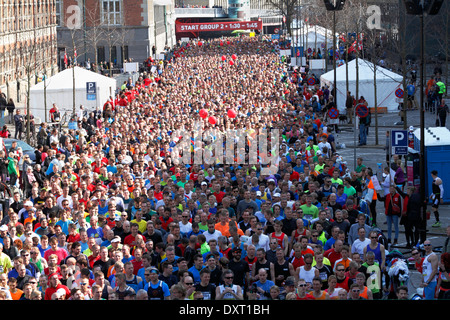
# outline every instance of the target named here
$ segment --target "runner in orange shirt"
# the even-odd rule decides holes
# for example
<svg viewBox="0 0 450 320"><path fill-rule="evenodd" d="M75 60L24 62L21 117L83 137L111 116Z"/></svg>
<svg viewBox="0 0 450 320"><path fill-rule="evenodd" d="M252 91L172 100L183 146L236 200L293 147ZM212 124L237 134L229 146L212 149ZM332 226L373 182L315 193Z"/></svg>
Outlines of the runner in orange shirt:
<svg viewBox="0 0 450 320"><path fill-rule="evenodd" d="M314 297L314 300L330 300L330 298L327 292L321 289L322 287L322 281L320 277L315 277L312 281L312 286L313 290L309 293Z"/></svg>
<svg viewBox="0 0 450 320"><path fill-rule="evenodd" d="M231 226L236 226L238 234L241 236L244 235L243 231L239 228L238 224L234 221L229 219L229 215L228 210L224 209L221 209L218 216L220 221L215 224L215 229L221 232L223 236L230 237L231 235L229 231L230 225L231 223Z"/></svg>

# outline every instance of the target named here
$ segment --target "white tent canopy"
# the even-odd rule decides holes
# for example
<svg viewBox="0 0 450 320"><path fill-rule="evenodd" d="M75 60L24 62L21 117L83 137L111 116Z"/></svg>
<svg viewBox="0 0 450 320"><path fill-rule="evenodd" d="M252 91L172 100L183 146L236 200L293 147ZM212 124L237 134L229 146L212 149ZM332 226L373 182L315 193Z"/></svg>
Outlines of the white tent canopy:
<svg viewBox="0 0 450 320"><path fill-rule="evenodd" d="M307 42L305 45L309 48L316 49L321 49L323 52L325 45L324 46L325 42L328 49L332 48L333 44L332 33L329 33L325 39L325 36L318 32L313 31L309 31L307 34Z"/></svg>
<svg viewBox="0 0 450 320"><path fill-rule="evenodd" d="M329 50L333 45L333 32L322 27L318 26L309 26L308 29L298 29L298 33L294 28L292 38L293 45L298 46L304 45L306 50L309 48L323 51L326 43L326 46Z"/></svg>
<svg viewBox="0 0 450 320"><path fill-rule="evenodd" d="M398 103L396 99L395 93L397 89L402 88L403 77L397 74L377 65L376 68L377 100L378 108L386 108L388 112L394 112L398 111ZM358 59L359 88L358 97L355 96L356 100L363 96L368 103L369 107L372 108L375 106L374 83L374 78L373 63L362 59ZM336 82L337 92L336 103L340 112L345 111L346 91L346 64L336 68ZM352 95L356 95L356 58L348 63L348 74L349 90ZM334 69L320 76L321 86L327 85L332 89L334 82Z"/></svg>
<svg viewBox="0 0 450 320"><path fill-rule="evenodd" d="M74 69L66 69L49 78L45 81L39 83L30 88L30 109L32 114L36 117L40 118L41 121L45 121L45 107L44 84L46 88L47 119L49 122L49 111L54 103L57 105L62 115L66 112L71 114L73 110L73 72L75 75L75 110L78 111L81 104L86 111L92 111L97 109L101 109L110 96L114 96L117 87L116 80L76 66ZM87 100L87 82L95 82L96 90L96 100Z"/></svg>

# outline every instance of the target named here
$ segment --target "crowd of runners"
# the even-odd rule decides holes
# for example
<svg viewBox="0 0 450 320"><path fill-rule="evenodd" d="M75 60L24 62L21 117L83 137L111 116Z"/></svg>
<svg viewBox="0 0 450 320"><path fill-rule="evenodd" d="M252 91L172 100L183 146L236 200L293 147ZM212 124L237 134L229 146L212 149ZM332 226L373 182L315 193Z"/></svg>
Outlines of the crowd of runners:
<svg viewBox="0 0 450 320"><path fill-rule="evenodd" d="M118 94L108 100L98 112L78 113L78 129L54 130L50 124L42 124L37 133L36 164L16 145L0 152L1 190L4 196L0 226L0 298L16 300L181 300L222 300L383 299L408 299L408 287L384 277L388 267L388 249L379 240L380 233L370 207L377 198L372 179L373 174L360 157L356 168L349 168L337 149L334 134L337 128L328 122L326 111L335 106L330 88L307 84L309 70L291 69L278 51L280 45L265 37L235 37L185 43L172 48L171 59L161 60L148 59L138 80L119 84ZM211 147L221 137L230 142L230 131L242 138L231 151L231 162ZM272 163L262 163L263 151L253 146L264 130L279 133L277 141L267 137ZM433 258L429 263L448 271L448 257L438 261ZM447 281L440 281L436 296L448 290ZM213 162L195 161L195 154L212 157ZM179 148L187 134L191 142ZM203 132L213 132L198 139L194 137ZM227 146L220 152L227 153L229 146L224 142L218 146ZM434 273L429 282L441 277Z"/></svg>

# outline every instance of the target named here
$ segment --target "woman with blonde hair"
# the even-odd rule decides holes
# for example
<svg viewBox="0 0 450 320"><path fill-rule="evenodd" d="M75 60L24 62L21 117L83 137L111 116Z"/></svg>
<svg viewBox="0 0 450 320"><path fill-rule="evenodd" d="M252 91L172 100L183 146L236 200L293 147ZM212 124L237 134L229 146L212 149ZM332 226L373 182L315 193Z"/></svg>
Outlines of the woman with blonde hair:
<svg viewBox="0 0 450 320"><path fill-rule="evenodd" d="M338 300L339 298L339 293L342 289L343 288L338 288L336 287L337 283L337 279L335 275L330 275L328 278L328 288L324 290L328 295L331 300Z"/></svg>

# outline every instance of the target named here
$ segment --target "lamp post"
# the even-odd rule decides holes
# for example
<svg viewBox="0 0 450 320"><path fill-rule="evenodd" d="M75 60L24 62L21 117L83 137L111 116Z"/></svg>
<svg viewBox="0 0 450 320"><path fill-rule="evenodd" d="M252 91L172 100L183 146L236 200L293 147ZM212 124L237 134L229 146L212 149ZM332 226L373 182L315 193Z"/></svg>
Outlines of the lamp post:
<svg viewBox="0 0 450 320"><path fill-rule="evenodd" d="M425 62L424 53L425 49L424 32L424 17L426 14L431 15L435 15L439 13L440 8L444 1L445 0L404 0L407 14L412 15L420 15L420 47L421 45L420 54L420 108L420 158L420 191L421 203L425 204L426 200L425 189L425 175L426 177L425 168L425 128L424 117L425 113L424 106L424 93L425 71ZM422 217L426 217L426 205L423 205L422 210ZM422 233L425 234L426 224L426 219L423 219L425 225ZM425 240L425 236L424 238L421 240Z"/></svg>
<svg viewBox="0 0 450 320"><path fill-rule="evenodd" d="M333 13L333 60L334 78L333 89L332 94L334 98L335 104L336 102L336 96L337 92L336 83L336 49L337 45L336 36L336 11L342 10L344 6L345 2L345 0L324 0L324 3L327 11L332 11Z"/></svg>
<svg viewBox="0 0 450 320"><path fill-rule="evenodd" d="M87 36L86 31L87 33L86 24L86 5L85 1L87 0L83 0L83 33L84 51L84 61L86 64L87 58Z"/></svg>
<svg viewBox="0 0 450 320"><path fill-rule="evenodd" d="M336 85L337 83L337 79L336 81L337 76L337 72L336 67L337 69L336 62L336 49L337 45L336 36L336 10L333 10L333 69L334 74L333 95L335 103L337 103L336 95L337 91Z"/></svg>

